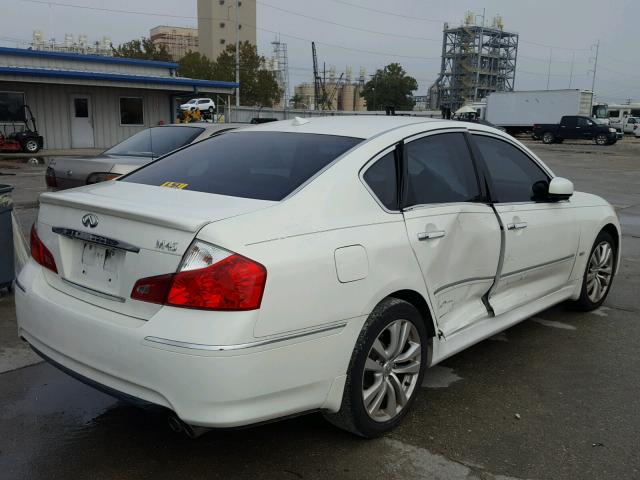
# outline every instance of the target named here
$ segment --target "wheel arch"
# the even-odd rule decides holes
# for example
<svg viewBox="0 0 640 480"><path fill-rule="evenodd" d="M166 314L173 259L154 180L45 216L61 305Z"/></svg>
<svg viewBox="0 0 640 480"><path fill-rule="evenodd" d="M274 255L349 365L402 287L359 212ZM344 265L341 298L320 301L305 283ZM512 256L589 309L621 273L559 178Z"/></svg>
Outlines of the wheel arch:
<svg viewBox="0 0 640 480"><path fill-rule="evenodd" d="M620 232L617 226L612 223L608 223L601 228L600 232L605 232L612 236L614 240L615 244L616 260L614 263L614 273L617 273L620 256Z"/></svg>
<svg viewBox="0 0 640 480"><path fill-rule="evenodd" d="M429 306L424 296L415 290L405 289L403 290L399 290L388 295L386 298L391 297L406 301L415 307L419 312L427 329L430 338L437 336L437 331L433 315Z"/></svg>

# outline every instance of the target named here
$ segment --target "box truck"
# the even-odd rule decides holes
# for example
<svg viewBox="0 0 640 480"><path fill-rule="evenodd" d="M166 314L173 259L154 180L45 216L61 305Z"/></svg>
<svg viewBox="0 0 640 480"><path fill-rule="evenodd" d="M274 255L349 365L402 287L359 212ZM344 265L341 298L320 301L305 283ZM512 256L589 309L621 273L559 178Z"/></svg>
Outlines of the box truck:
<svg viewBox="0 0 640 480"><path fill-rule="evenodd" d="M493 92L487 97L485 114L484 119L496 125L503 127L511 134L531 131L534 124L546 124L557 123L564 116L571 115L592 116L592 107L593 93L587 90L568 89L564 90L515 91L507 92Z"/></svg>

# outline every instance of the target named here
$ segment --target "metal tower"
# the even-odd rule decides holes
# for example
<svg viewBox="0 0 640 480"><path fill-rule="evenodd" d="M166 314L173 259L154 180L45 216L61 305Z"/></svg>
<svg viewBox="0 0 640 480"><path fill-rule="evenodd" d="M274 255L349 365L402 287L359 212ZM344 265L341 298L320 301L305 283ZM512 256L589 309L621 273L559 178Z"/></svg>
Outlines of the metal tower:
<svg viewBox="0 0 640 480"><path fill-rule="evenodd" d="M271 43L273 47L274 71L278 85L282 93L281 101L284 107L288 107L290 98L289 89L289 75L288 62L287 43L281 42L279 37L275 37L277 38Z"/></svg>
<svg viewBox="0 0 640 480"><path fill-rule="evenodd" d="M475 25L475 14L468 12L463 26L453 28L449 28L448 24L444 24L441 69L437 82L437 105L446 118L467 102L483 100L490 92L501 91L510 91L514 89L518 42L518 34L504 31L502 20L499 16L494 18L491 26L486 26L482 15L482 25Z"/></svg>

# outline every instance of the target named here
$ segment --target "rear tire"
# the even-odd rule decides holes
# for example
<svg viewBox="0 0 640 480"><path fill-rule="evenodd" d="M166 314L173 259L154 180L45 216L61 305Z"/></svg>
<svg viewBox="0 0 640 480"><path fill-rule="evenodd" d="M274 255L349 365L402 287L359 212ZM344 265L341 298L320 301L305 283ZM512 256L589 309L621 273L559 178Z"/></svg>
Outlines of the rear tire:
<svg viewBox="0 0 640 480"><path fill-rule="evenodd" d="M542 135L542 139L543 143L547 144L551 144L555 142L555 135L551 132L546 132Z"/></svg>
<svg viewBox="0 0 640 480"><path fill-rule="evenodd" d="M348 369L341 407L337 413L324 413L325 418L335 426L366 438L373 438L381 435L398 426L407 414L416 397L421 385L426 367L428 348L428 333L421 315L415 307L406 301L388 297L376 307L367 320L357 340Z"/></svg>
<svg viewBox="0 0 640 480"><path fill-rule="evenodd" d="M589 259L587 263L583 277L581 293L579 299L572 304L579 310L584 311L591 311L600 307L608 296L615 273L617 254L616 244L612 236L607 231L601 231L596 238L589 255Z"/></svg>

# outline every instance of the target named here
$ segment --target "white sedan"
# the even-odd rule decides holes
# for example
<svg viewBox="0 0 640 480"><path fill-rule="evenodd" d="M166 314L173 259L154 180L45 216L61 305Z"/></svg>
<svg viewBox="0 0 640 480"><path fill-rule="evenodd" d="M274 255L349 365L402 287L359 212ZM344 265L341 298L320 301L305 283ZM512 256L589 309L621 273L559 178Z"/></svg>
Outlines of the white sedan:
<svg viewBox="0 0 640 480"><path fill-rule="evenodd" d="M571 300L578 309L591 310L601 305L609 292L620 256L620 226L614 210L602 197L574 191L571 181L558 177L527 148L507 134L480 124L401 117L331 117L266 123L206 140L175 152L120 179L40 197L40 212L31 236L32 258L18 277L16 295L19 333L40 355L71 374L112 393L166 407L176 414L171 423L194 434L198 427L234 427L319 410L335 424L364 437L378 436L399 424L415 400L428 367L555 304Z"/></svg>

